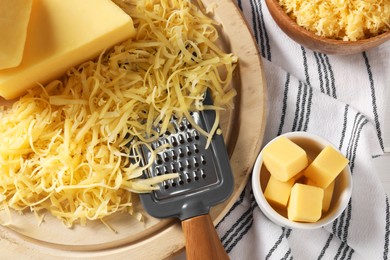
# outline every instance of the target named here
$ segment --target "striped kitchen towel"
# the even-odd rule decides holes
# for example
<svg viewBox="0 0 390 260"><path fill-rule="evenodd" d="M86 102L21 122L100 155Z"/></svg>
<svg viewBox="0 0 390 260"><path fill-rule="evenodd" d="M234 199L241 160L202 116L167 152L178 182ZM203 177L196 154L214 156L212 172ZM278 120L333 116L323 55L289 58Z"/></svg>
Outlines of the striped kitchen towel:
<svg viewBox="0 0 390 260"><path fill-rule="evenodd" d="M384 105L386 93L390 87L390 41L370 51L348 56L333 56L311 51L290 40L277 26L268 12L264 0L241 1L237 2L253 32L262 56L268 94L268 113L264 143L283 133L293 131L306 131L323 136L337 146L350 161L354 186L351 200L342 215L332 223L318 230L299 230L280 227L268 220L263 214L256 203L249 183L239 198L225 217L216 227L224 246L232 259L296 259L300 260L325 259L389 259L389 248L390 222L389 202L372 162L373 158L383 154L383 137Z"/></svg>

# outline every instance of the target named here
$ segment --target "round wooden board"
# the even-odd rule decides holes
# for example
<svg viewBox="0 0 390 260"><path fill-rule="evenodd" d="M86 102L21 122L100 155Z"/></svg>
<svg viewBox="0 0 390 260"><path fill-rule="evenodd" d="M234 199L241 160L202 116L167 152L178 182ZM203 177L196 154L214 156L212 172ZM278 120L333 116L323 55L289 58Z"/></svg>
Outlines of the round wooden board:
<svg viewBox="0 0 390 260"><path fill-rule="evenodd" d="M181 251L184 247L184 239L179 221L171 219L161 220L147 217L145 222L141 223L126 214L116 215L107 220L117 233L110 231L100 222L88 222L86 227L77 226L71 229L66 228L56 219L50 216L45 216L45 220L40 226L33 214L19 215L13 212L12 225L6 226L0 226L0 247L2 257L53 259L53 257L66 259L83 257L101 259L109 257L139 259L162 259L169 258ZM244 19L239 10L233 2L228 0L203 0L204 8L212 7L214 11L211 15L221 24L220 36L222 46L227 52L231 52L238 56L239 62L232 84L237 91L238 95L235 99L235 108L222 116L221 126L226 142L235 180L234 194L225 202L213 208L210 213L215 225L223 218L241 193L248 181L254 162L262 143L265 126L266 87L259 53L255 42ZM0 212L0 220L3 224L8 218L4 212Z"/></svg>

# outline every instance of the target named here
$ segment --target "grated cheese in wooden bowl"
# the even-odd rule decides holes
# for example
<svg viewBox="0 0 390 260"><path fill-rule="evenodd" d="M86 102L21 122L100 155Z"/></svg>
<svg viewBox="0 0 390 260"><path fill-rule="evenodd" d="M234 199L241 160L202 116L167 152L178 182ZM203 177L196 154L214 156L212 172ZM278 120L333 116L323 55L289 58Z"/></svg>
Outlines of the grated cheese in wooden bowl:
<svg viewBox="0 0 390 260"><path fill-rule="evenodd" d="M347 41L356 41L362 39L366 39L383 33L390 30L390 0L333 0L329 1L313 0L279 0L280 4L287 14L301 26L314 33L319 36Z"/></svg>

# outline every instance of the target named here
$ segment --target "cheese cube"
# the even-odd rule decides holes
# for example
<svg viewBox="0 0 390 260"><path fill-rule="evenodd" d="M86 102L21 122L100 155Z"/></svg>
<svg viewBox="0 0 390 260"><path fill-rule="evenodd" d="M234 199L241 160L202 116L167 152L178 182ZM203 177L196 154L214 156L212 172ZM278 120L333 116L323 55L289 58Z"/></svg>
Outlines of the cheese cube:
<svg viewBox="0 0 390 260"><path fill-rule="evenodd" d="M271 176L270 177L270 178L265 189L264 194L264 195L266 199L272 206L280 208L285 208L287 205L290 195L291 189L293 186L295 181L293 178L286 182L282 182Z"/></svg>
<svg viewBox="0 0 390 260"><path fill-rule="evenodd" d="M266 167L274 178L278 179L280 181L287 181L293 177L301 171L308 165L308 161L306 153L303 149L293 142L287 138L282 136L271 143L263 149L263 160Z"/></svg>
<svg viewBox="0 0 390 260"><path fill-rule="evenodd" d="M32 4L32 0L0 0L0 69L15 67L21 63L26 39L28 22L29 22Z"/></svg>
<svg viewBox="0 0 390 260"><path fill-rule="evenodd" d="M322 204L322 208L323 212L327 212L328 211L332 200L334 188L335 186L335 181L333 181L329 186L324 189L324 195ZM316 186L314 182L309 179L306 179L306 184L309 185Z"/></svg>
<svg viewBox="0 0 390 260"><path fill-rule="evenodd" d="M304 222L314 222L318 221L321 217L322 211L322 204L324 192L323 189L313 186L297 183L292 187L290 198L287 209L288 220L289 219L293 221Z"/></svg>
<svg viewBox="0 0 390 260"><path fill-rule="evenodd" d="M330 146L326 146L320 153L306 169L304 175L316 184L316 186L320 187L324 189L330 185L335 179L342 170L347 166L349 161L339 152Z"/></svg>
<svg viewBox="0 0 390 260"><path fill-rule="evenodd" d="M101 51L135 35L135 30L131 17L111 1L107 0L38 0L33 2L22 63L18 67L0 70L0 96L10 100L24 94L28 88L35 86L39 83L44 84L62 75L70 68L98 55Z"/></svg>

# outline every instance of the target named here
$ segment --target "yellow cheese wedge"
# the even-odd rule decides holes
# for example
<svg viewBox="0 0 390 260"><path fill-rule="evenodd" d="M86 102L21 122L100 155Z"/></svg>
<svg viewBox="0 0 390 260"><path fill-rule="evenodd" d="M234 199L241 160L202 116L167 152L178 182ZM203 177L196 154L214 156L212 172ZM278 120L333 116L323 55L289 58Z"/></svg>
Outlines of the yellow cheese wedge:
<svg viewBox="0 0 390 260"><path fill-rule="evenodd" d="M3 69L15 67L21 63L26 39L28 22L29 22L32 4L32 0L0 0L0 70Z"/></svg>
<svg viewBox="0 0 390 260"><path fill-rule="evenodd" d="M321 217L322 213L322 204L324 192L321 188L304 184L296 183L292 188L287 210L288 219L293 221L304 222L314 222L318 221Z"/></svg>
<svg viewBox="0 0 390 260"><path fill-rule="evenodd" d="M10 100L24 94L27 89L40 83L44 84L53 79L62 75L67 69L95 56L105 49L136 34L131 17L109 0L37 0L33 2L23 59L20 66L0 71L0 96Z"/></svg>
<svg viewBox="0 0 390 260"><path fill-rule="evenodd" d="M287 138L283 136L270 143L270 144L263 149L263 157L264 163L266 167L274 178L278 179L280 181L287 181L293 177L301 171L308 165L308 161L306 153L303 149L293 142Z"/></svg>
<svg viewBox="0 0 390 260"><path fill-rule="evenodd" d="M291 189L293 186L295 182L294 178L293 178L286 182L282 182L271 176L270 177L270 178L265 189L264 194L264 195L266 199L272 206L280 208L285 208L287 205L290 195Z"/></svg>
<svg viewBox="0 0 390 260"><path fill-rule="evenodd" d="M333 195L333 193L335 185L335 181L334 181L324 189L324 195L322 204L322 208L323 212L327 212L329 210ZM307 178L306 180L306 184L309 185L316 186L314 182Z"/></svg>
<svg viewBox="0 0 390 260"><path fill-rule="evenodd" d="M304 175L316 184L316 186L320 187L324 189L330 185L335 179L338 175L348 164L349 160L342 155L341 153L330 146L326 146L320 153L306 169Z"/></svg>

